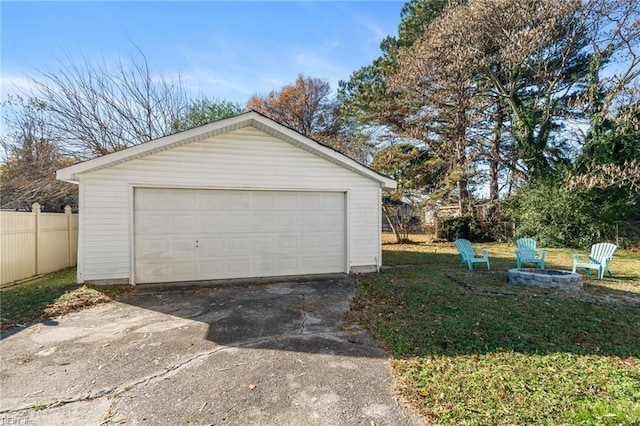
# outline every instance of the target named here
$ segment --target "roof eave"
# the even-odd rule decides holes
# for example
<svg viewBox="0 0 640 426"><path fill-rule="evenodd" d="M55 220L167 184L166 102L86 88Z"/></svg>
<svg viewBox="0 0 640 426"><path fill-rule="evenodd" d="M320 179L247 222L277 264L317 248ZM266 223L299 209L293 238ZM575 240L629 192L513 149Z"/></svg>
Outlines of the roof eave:
<svg viewBox="0 0 640 426"><path fill-rule="evenodd" d="M199 127L154 140L62 169L56 171L56 179L73 183L79 183L79 175L115 165L121 163L186 144L236 130L244 127L253 126L273 136L284 140L349 170L378 182L384 190L397 188L396 181L380 174L348 157L338 152L316 142L295 131L272 120L254 111L242 114Z"/></svg>

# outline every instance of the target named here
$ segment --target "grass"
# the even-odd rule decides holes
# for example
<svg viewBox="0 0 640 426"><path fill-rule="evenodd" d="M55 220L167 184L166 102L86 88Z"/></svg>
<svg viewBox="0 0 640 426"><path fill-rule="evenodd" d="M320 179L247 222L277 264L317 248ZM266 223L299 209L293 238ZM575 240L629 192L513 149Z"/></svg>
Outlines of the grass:
<svg viewBox="0 0 640 426"><path fill-rule="evenodd" d="M3 331L15 326L27 326L45 318L57 316L89 306L110 301L114 298L129 291L129 287L93 287L76 284L76 268L70 268L44 275L43 277L3 290L0 294L0 323Z"/></svg>
<svg viewBox="0 0 640 426"><path fill-rule="evenodd" d="M531 424L640 425L640 255L618 250L611 265L614 277L600 281L586 276L583 290L576 292L550 289L526 288L509 285L506 269L516 267L513 246L508 244L478 244L473 246L489 249L492 271L486 271L482 265L472 272L459 267L459 258L452 243L422 243L405 245L384 245L383 263L391 267L379 274L357 278L358 297L354 299L351 313L352 319L366 326L392 357L400 396L428 421L439 424L480 425ZM573 250L549 249L547 253L547 268L571 270Z"/></svg>

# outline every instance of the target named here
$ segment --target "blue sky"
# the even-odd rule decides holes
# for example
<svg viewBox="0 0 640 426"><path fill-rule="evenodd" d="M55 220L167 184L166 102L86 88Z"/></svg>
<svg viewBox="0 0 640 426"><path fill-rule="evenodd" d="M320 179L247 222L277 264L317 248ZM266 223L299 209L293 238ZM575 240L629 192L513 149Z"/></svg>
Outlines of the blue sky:
<svg viewBox="0 0 640 426"><path fill-rule="evenodd" d="M295 80L297 74L328 79L335 91L338 81L348 79L351 73L380 55L379 44L386 35L396 35L403 1L281 2L210 1L188 2L88 2L35 2L1 1L0 5L1 27L1 57L2 95L28 88L28 77L38 77L37 69L56 70L67 55L80 62L83 57L91 61L114 63L119 59L131 57L136 45L144 52L154 69L171 78L180 74L193 94L244 103L252 93L265 94Z"/></svg>

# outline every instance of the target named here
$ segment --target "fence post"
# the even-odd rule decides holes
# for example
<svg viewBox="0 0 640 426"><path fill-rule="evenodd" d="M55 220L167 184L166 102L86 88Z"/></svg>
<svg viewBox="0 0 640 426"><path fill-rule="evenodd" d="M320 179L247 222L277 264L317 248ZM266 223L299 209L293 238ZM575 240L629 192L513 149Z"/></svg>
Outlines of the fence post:
<svg viewBox="0 0 640 426"><path fill-rule="evenodd" d="M65 205L64 211L66 216L67 236L67 266L70 267L72 266L72 234L71 219L72 209L69 205Z"/></svg>
<svg viewBox="0 0 640 426"><path fill-rule="evenodd" d="M32 204L32 211L34 215L35 219L35 274L39 276L40 264L40 222L40 218L41 208L40 204L36 202Z"/></svg>

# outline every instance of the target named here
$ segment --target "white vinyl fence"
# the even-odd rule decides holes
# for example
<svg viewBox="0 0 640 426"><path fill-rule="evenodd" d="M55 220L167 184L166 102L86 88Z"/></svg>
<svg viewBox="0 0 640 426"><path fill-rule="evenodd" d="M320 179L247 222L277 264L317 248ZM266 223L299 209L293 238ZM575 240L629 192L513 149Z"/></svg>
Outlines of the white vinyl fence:
<svg viewBox="0 0 640 426"><path fill-rule="evenodd" d="M67 206L64 213L41 213L39 203L33 203L32 212L0 212L0 286L16 281L45 273L51 272L76 265L78 233L78 215L71 213L71 208Z"/></svg>

